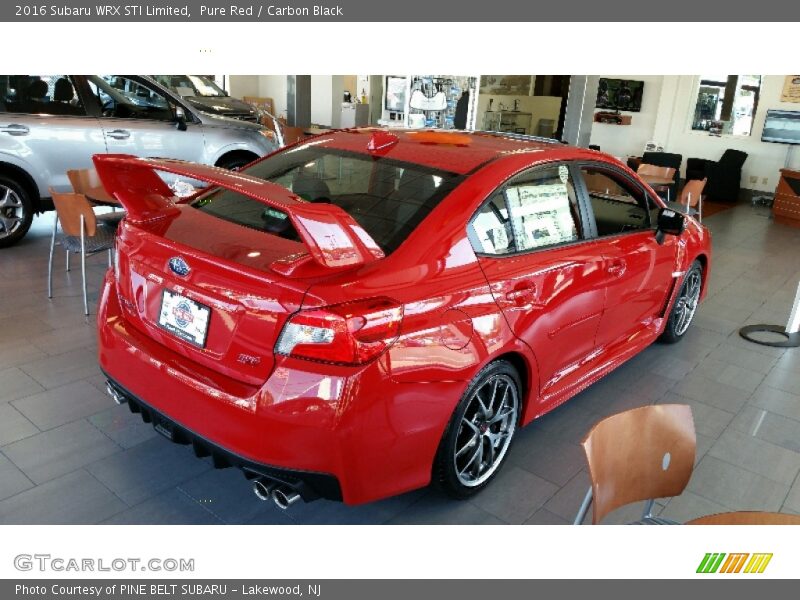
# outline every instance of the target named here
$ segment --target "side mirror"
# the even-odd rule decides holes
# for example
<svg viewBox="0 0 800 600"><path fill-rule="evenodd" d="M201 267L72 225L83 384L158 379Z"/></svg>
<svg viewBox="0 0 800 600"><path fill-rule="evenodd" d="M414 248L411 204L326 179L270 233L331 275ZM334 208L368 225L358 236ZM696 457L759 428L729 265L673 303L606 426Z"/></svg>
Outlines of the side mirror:
<svg viewBox="0 0 800 600"><path fill-rule="evenodd" d="M177 106L174 111L175 117L174 117L176 129L183 131L187 131L187 124L186 115L183 107Z"/></svg>
<svg viewBox="0 0 800 600"><path fill-rule="evenodd" d="M684 215L670 208L661 208L658 214L656 238L660 245L663 241L665 235L669 235L680 236L685 229L686 223Z"/></svg>

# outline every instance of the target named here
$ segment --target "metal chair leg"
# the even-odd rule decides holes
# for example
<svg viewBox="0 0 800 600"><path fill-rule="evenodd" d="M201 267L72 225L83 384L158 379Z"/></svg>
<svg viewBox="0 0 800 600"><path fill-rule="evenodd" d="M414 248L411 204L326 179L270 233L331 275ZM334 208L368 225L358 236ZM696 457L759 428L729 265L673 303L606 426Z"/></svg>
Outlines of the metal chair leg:
<svg viewBox="0 0 800 600"><path fill-rule="evenodd" d="M52 276L54 252L55 241L58 219L57 213L54 213L53 218L53 225L51 237L51 241L49 253L48 272L48 298L52 298Z"/></svg>
<svg viewBox="0 0 800 600"><path fill-rule="evenodd" d="M581 525L592 502L593 496L593 491L591 486L587 492L579 510L573 523L573 525Z"/></svg>
<svg viewBox="0 0 800 600"><path fill-rule="evenodd" d="M84 313L87 317L89 313L88 307L87 290L86 271L85 234L85 219L83 214L80 218L81 232L81 265L82 281L83 293Z"/></svg>
<svg viewBox="0 0 800 600"><path fill-rule="evenodd" d="M702 194L700 194L698 202L698 220L701 224L702 222L702 208L703 198Z"/></svg>
<svg viewBox="0 0 800 600"><path fill-rule="evenodd" d="M65 252L66 272L70 272L70 252L71 251L67 250Z"/></svg>
<svg viewBox="0 0 800 600"><path fill-rule="evenodd" d="M647 519L652 517L652 511L655 504L655 499L651 499L646 502L642 516L642 520Z"/></svg>
<svg viewBox="0 0 800 600"><path fill-rule="evenodd" d="M110 248L108 250L108 266L109 268L112 267L113 261L113 250L114 249Z"/></svg>

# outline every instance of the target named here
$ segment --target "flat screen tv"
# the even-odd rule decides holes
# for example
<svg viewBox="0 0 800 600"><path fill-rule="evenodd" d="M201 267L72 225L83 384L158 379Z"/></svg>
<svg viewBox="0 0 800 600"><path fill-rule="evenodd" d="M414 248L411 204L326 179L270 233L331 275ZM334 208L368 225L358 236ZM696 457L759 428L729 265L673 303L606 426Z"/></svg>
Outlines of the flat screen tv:
<svg viewBox="0 0 800 600"><path fill-rule="evenodd" d="M762 134L762 141L769 142L789 144L800 144L800 111L769 110L768 109Z"/></svg>
<svg viewBox="0 0 800 600"><path fill-rule="evenodd" d="M612 110L635 112L641 111L644 83L643 81L618 79L601 78L599 81L596 103L596 108Z"/></svg>

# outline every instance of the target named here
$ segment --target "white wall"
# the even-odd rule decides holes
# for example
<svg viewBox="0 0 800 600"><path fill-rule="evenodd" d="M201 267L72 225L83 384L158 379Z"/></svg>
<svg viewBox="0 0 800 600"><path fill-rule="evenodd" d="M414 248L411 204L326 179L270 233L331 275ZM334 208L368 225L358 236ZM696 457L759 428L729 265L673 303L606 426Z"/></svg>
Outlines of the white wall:
<svg viewBox="0 0 800 600"><path fill-rule="evenodd" d="M717 160L728 147L749 153L743 168L742 187L773 192L779 179L779 169L784 167L788 145L760 142L767 109L800 110L800 104L779 102L785 75L769 75L763 77L759 103L750 136L740 136L724 135L720 137L711 136L704 132L697 132L690 129L690 122L694 109L699 76L664 76L659 112L653 135L668 151L682 154L685 159L692 156ZM800 168L800 152L795 152L791 168ZM757 182L751 182L751 177L757 177Z"/></svg>
<svg viewBox="0 0 800 600"><path fill-rule="evenodd" d="M245 75L232 75L228 77L228 90L232 97L241 98L245 96L259 96L258 92L259 86L259 77L257 76Z"/></svg>
<svg viewBox="0 0 800 600"><path fill-rule="evenodd" d="M229 92L231 96L240 98L244 96L267 97L273 99L276 116L285 118L287 107L287 75L231 75L229 79Z"/></svg>
<svg viewBox="0 0 800 600"><path fill-rule="evenodd" d="M333 85L332 81L333 77L329 75L311 75L311 123L318 125L333 126L332 114L333 98Z"/></svg>
<svg viewBox="0 0 800 600"><path fill-rule="evenodd" d="M641 155L645 141L655 140L669 152L681 154L684 159L682 172L685 176L686 158L694 157L718 160L727 148L745 151L749 155L743 167L742 187L762 191L773 191L777 184L780 169L784 167L787 149L785 145L760 142L765 116L768 109L800 110L800 104L779 102L785 75L763 75L759 104L750 136L725 135L718 137L691 130L691 118L694 111L699 75L665 76L602 75L602 77L637 79L645 81L642 112L632 114L632 125L624 126L594 123L590 143L600 145L602 150L616 156ZM800 151L796 151L790 168L800 169Z"/></svg>
<svg viewBox="0 0 800 600"><path fill-rule="evenodd" d="M602 123L593 123L590 141L591 145L599 145L602 151L614 156L625 157L632 155L641 156L645 143L652 139L658 113L664 76L642 75L605 75L590 77L598 81L602 77L644 81L641 112L633 112L621 111L623 115L631 115L631 125L618 125ZM674 151L665 146L666 151Z"/></svg>

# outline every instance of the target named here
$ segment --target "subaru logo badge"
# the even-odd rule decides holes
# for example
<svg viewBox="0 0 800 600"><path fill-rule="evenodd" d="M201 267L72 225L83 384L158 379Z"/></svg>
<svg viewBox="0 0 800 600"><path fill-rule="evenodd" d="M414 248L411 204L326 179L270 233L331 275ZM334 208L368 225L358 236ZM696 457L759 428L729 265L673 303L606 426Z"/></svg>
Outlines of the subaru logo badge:
<svg viewBox="0 0 800 600"><path fill-rule="evenodd" d="M174 257L169 260L169 267L172 272L179 276L184 277L188 275L190 271L190 268L184 259L180 257Z"/></svg>

